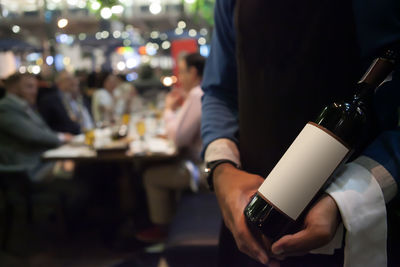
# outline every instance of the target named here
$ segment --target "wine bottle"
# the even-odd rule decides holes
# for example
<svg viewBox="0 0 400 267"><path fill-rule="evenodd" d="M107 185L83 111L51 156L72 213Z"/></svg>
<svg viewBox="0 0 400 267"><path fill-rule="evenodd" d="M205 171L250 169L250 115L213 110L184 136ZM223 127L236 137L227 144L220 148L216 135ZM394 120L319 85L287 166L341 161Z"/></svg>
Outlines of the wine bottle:
<svg viewBox="0 0 400 267"><path fill-rule="evenodd" d="M342 164L346 162L353 152L363 130L366 126L369 110L375 89L379 86L392 71L399 58L398 51L390 48L385 50L381 57L375 59L366 73L356 85L356 92L351 100L347 102L336 102L324 108L315 121L307 123L300 133L270 173L246 207L244 212L249 229L257 234L262 233L274 241L286 234L293 226L298 224L305 210L323 193L323 189L329 184L329 180Z"/></svg>
<svg viewBox="0 0 400 267"><path fill-rule="evenodd" d="M121 123L111 137L115 140L121 139L127 137L129 130L130 114L128 113L124 113L122 116L122 118Z"/></svg>

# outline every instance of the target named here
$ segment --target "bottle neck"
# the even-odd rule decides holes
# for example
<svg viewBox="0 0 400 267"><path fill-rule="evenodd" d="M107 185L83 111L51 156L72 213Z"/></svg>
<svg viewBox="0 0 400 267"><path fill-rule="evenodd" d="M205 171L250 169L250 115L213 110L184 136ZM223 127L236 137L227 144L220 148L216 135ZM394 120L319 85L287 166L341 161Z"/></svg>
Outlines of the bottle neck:
<svg viewBox="0 0 400 267"><path fill-rule="evenodd" d="M371 97L374 93L376 88L379 87L393 70L395 66L399 61L400 56L400 52L399 45L397 45L397 49L391 48L385 49L381 56L375 59L370 66L358 83L356 93L354 96L354 101L360 100Z"/></svg>
<svg viewBox="0 0 400 267"><path fill-rule="evenodd" d="M359 84L366 84L368 88L369 87L373 88L374 89L378 87L387 77L393 70L394 68L395 62L392 60L384 58L378 58L373 61L373 62L367 71L358 83Z"/></svg>

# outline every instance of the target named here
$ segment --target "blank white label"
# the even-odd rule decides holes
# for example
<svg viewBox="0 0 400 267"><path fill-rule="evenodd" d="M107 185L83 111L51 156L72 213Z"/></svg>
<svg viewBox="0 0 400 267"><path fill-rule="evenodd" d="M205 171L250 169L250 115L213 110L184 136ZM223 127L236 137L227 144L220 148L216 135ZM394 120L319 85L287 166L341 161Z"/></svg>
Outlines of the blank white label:
<svg viewBox="0 0 400 267"><path fill-rule="evenodd" d="M350 150L334 137L322 129L310 123L308 123L303 129L265 180L258 190L261 195L269 202L295 221L301 213L340 163Z"/></svg>

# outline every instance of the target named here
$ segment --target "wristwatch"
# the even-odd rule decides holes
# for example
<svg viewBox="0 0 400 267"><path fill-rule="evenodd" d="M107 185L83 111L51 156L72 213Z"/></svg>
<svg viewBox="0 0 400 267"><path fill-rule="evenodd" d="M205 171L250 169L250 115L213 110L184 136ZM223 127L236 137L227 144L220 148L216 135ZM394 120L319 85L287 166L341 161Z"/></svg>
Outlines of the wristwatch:
<svg viewBox="0 0 400 267"><path fill-rule="evenodd" d="M219 159L221 160L217 160L211 161L206 163L206 166L204 170L207 175L207 183L210 190L212 191L214 190L213 185L213 175L215 168L219 165L224 163L228 163L232 165L237 168L239 168L239 165L232 161L227 159Z"/></svg>

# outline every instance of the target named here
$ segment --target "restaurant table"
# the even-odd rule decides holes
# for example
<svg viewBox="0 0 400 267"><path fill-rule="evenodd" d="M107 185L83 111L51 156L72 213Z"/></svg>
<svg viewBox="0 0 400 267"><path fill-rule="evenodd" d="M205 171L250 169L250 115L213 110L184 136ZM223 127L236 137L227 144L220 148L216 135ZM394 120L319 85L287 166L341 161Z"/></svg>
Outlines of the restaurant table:
<svg viewBox="0 0 400 267"><path fill-rule="evenodd" d="M107 138L101 137L108 140L105 142L100 142L95 146L89 146L85 144L85 135L80 135L75 137L71 143L63 145L57 148L45 151L42 156L43 161L73 160L76 164L95 163L110 163L117 164L120 171L120 176L118 177L119 197L121 212L124 214L129 214L134 210L135 202L132 192L132 167L137 163L145 162L148 164L154 162L174 160L178 155L177 149L173 142L164 137L147 135L143 138L134 138L130 137L117 140L113 140L108 136Z"/></svg>
<svg viewBox="0 0 400 267"><path fill-rule="evenodd" d="M135 159L152 159L156 160L169 159L177 156L177 150L172 141L162 137L148 137L142 140L136 140L132 141L128 140L124 140L110 141L107 145L96 147L92 147L88 146L83 143L74 142L69 144L66 144L57 148L48 150L43 153L42 158L43 161L65 160L84 161L131 161Z"/></svg>

